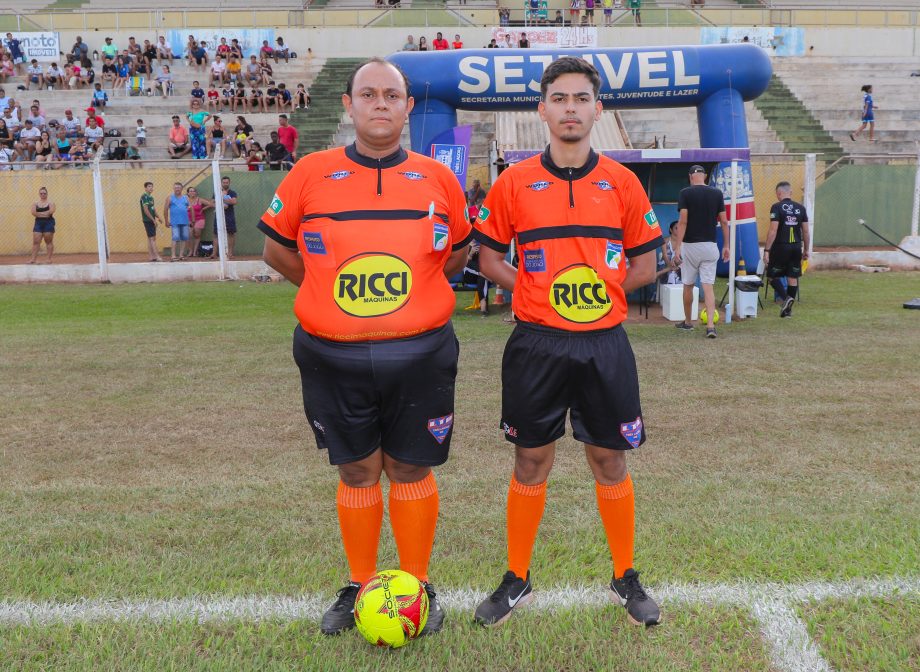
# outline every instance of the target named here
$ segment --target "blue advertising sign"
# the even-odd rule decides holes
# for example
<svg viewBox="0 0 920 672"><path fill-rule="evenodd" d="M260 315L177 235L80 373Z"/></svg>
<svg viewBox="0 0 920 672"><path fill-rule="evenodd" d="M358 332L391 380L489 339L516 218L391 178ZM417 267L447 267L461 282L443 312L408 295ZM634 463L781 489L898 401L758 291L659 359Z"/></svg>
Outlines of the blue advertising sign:
<svg viewBox="0 0 920 672"><path fill-rule="evenodd" d="M472 126L459 126L443 133L432 141L430 152L431 157L449 167L457 177L462 187L466 190L466 179L469 160L469 151L472 134Z"/></svg>

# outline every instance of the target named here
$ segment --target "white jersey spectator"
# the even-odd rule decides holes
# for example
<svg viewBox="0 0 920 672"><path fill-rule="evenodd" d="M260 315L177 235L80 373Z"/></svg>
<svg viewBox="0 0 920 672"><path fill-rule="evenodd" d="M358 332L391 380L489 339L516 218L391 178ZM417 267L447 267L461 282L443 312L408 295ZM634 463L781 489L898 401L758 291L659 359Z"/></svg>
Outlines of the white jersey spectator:
<svg viewBox="0 0 920 672"><path fill-rule="evenodd" d="M79 135L81 130L81 123L80 119L72 115L72 110L66 108L65 112L65 116L60 122L63 127L64 127L67 137L75 137Z"/></svg>

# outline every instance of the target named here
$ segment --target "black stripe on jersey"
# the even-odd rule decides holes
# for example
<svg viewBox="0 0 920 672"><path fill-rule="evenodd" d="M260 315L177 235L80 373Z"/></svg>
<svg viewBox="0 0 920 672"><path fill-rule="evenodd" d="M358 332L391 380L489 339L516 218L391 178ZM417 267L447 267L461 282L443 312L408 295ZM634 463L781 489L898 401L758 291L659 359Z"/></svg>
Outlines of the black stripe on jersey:
<svg viewBox="0 0 920 672"><path fill-rule="evenodd" d="M304 215L301 222L306 222L314 219L327 218L334 221L381 220L386 221L410 219L422 219L428 217L428 211L420 210L398 209L396 210L359 210L330 213L319 213ZM434 216L448 224L448 214L434 213Z"/></svg>
<svg viewBox="0 0 920 672"><path fill-rule="evenodd" d="M471 235L482 244L494 250L504 254L508 252L510 245L502 243L492 238L478 229L474 228Z"/></svg>
<svg viewBox="0 0 920 672"><path fill-rule="evenodd" d="M283 236L263 221L260 220L256 227L264 234L276 242L286 247L297 250L297 241L289 239Z"/></svg>
<svg viewBox="0 0 920 672"><path fill-rule="evenodd" d="M664 244L664 238L660 235L654 239L636 247L626 249L625 252L627 258L632 258L656 249Z"/></svg>
<svg viewBox="0 0 920 672"><path fill-rule="evenodd" d="M519 245L542 240L569 238L599 238L613 240L623 240L623 230L619 228L588 225L564 225L546 227L518 232L517 237Z"/></svg>
<svg viewBox="0 0 920 672"><path fill-rule="evenodd" d="M470 233L462 240L452 245L452 251L454 252L464 248L468 246L473 237L473 230L471 229Z"/></svg>

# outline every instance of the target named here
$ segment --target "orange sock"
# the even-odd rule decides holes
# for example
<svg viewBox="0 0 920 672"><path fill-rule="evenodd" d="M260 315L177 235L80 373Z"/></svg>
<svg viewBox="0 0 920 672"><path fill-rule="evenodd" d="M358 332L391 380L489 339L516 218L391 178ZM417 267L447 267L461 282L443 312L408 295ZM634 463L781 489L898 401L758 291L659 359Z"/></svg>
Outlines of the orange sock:
<svg viewBox="0 0 920 672"><path fill-rule="evenodd" d="M507 512L508 568L521 578L526 578L531 560L534 544L545 507L547 483L532 485L520 484L513 473L508 493Z"/></svg>
<svg viewBox="0 0 920 672"><path fill-rule="evenodd" d="M613 485L602 485L596 481L596 491L598 506L607 537L613 563L615 578L622 578L625 571L633 567L635 525L634 506L634 492L631 478L628 473L625 480Z"/></svg>
<svg viewBox="0 0 920 672"><path fill-rule="evenodd" d="M340 481L337 494L337 507L343 543L350 570L351 581L364 584L376 571L376 563L379 538L383 514L382 490L379 482L370 487L358 488L351 487Z"/></svg>
<svg viewBox="0 0 920 672"><path fill-rule="evenodd" d="M389 496L389 509L391 524L400 559L400 569L414 575L421 581L428 582L428 567L434 541L439 507L439 498L434 474L430 472L423 480L412 483L401 483L391 482Z"/></svg>

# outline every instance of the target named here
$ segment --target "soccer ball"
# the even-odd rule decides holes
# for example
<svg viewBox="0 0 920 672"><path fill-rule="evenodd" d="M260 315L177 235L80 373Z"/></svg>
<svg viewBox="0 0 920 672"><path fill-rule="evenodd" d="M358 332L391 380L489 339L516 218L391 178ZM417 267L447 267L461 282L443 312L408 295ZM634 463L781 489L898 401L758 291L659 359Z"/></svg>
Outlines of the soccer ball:
<svg viewBox="0 0 920 672"><path fill-rule="evenodd" d="M701 323L708 323L707 312L705 308L700 310L699 316ZM718 309L713 314L713 324L717 324L720 318Z"/></svg>
<svg viewBox="0 0 920 672"><path fill-rule="evenodd" d="M427 593L418 579L411 574L400 570L384 570L374 575L363 585L356 598L355 619L357 629L370 643L380 647L393 648L402 647L419 635L427 622L429 606Z"/></svg>

